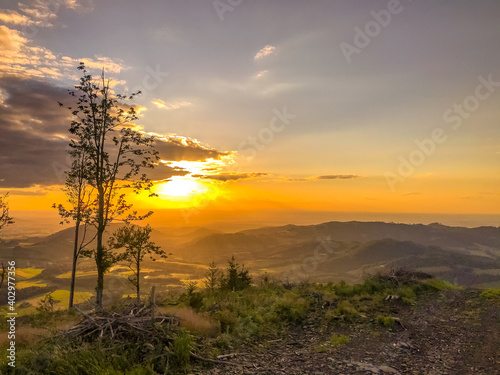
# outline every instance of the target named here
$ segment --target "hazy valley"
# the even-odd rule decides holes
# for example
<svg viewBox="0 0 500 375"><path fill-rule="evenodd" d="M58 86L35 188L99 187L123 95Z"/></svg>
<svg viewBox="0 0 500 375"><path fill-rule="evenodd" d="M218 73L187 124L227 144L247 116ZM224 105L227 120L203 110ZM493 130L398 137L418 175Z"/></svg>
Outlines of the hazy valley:
<svg viewBox="0 0 500 375"><path fill-rule="evenodd" d="M473 287L500 287L500 228L492 227L467 228L445 226L440 224L420 225L352 221L348 222L329 222L316 225L267 227L230 233L198 227L174 228L157 226L152 233L152 240L170 254L167 259L152 261L146 260L143 267L144 289L154 285L164 293L177 292L184 289L189 281L195 281L201 287L209 263L214 262L223 267L234 254L237 261L244 264L256 279L265 274L281 280L326 282L344 280L351 283L360 282L369 275L401 268L425 272L457 285ZM48 236L8 240L0 242L0 250L4 258L17 260L19 272L18 301L28 300L32 306L49 291L57 291L61 297L60 306L64 306L65 298L69 286L74 229L68 228ZM127 279L131 272L125 263L113 266L106 276L107 292L111 300L126 295L133 295L134 291ZM76 286L78 303L89 299L95 283L96 274L94 260L82 258L79 262ZM87 235L91 238L92 230Z"/></svg>

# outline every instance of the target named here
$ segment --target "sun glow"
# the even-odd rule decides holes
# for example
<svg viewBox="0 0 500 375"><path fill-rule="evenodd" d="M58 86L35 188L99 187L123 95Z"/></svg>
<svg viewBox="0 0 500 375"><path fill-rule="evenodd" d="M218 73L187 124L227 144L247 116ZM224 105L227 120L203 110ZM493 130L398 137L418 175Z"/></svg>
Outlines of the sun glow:
<svg viewBox="0 0 500 375"><path fill-rule="evenodd" d="M155 189L157 194L162 198L172 199L178 198L180 199L185 198L189 198L195 195L203 194L207 192L207 188L201 183L196 180L191 178L181 177L174 176L170 181L163 183L157 185Z"/></svg>

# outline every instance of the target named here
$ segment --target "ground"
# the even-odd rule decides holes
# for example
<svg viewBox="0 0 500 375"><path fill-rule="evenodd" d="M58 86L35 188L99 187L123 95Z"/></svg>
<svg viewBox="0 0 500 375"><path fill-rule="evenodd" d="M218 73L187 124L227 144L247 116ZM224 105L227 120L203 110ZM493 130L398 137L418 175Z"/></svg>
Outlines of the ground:
<svg viewBox="0 0 500 375"><path fill-rule="evenodd" d="M397 301L388 301L392 315L400 319L392 329L382 326L372 319L362 322L347 325L342 323L326 328L320 324L313 313L301 326L294 327L280 339L240 348L237 355L224 359L233 365L217 364L213 365L201 364L191 374L201 375L230 374L289 375L351 374L381 374L450 375L454 374L489 375L500 374L500 303L496 300L486 300L480 297L480 290L446 290L421 301L417 305L409 306ZM350 339L347 344L337 347L326 345L332 334L344 334Z"/></svg>

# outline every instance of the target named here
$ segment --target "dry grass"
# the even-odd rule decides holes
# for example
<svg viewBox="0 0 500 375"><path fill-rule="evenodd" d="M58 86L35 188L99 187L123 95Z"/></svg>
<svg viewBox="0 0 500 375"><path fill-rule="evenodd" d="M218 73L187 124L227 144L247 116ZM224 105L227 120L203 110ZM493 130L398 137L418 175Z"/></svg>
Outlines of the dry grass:
<svg viewBox="0 0 500 375"><path fill-rule="evenodd" d="M170 307L160 307L159 312L166 315L172 315L176 316L180 318L180 326L185 328L192 333L197 334L204 336L213 336L217 335L220 331L219 324L215 322L206 315L198 313L188 308Z"/></svg>
<svg viewBox="0 0 500 375"><path fill-rule="evenodd" d="M24 327L18 327L16 331L15 338L16 345L32 344L39 341L52 335L49 329L43 328L37 328L22 326ZM11 341L8 337L7 333L0 335L0 347L7 347Z"/></svg>

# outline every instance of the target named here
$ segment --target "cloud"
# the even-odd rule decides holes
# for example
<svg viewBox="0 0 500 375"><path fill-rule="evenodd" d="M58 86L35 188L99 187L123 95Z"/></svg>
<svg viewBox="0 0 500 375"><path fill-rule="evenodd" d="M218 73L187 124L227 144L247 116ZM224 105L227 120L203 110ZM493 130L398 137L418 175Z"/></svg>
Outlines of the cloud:
<svg viewBox="0 0 500 375"><path fill-rule="evenodd" d="M268 74L268 70L261 70L263 71L258 71L260 72L256 73L254 77L257 78L261 78L266 75Z"/></svg>
<svg viewBox="0 0 500 375"><path fill-rule="evenodd" d="M256 61L261 59L269 55L274 54L277 52L277 48L275 46L269 45L267 45L264 47L259 51L257 53L254 57L255 62Z"/></svg>
<svg viewBox="0 0 500 375"><path fill-rule="evenodd" d="M173 161L179 161L183 160L188 161L205 161L208 159L219 159L232 153L231 152L221 151L201 144L198 140L178 135L168 135L164 136L152 134L156 136L155 147L159 152L162 160Z"/></svg>
<svg viewBox="0 0 500 375"><path fill-rule="evenodd" d="M79 13L88 13L94 9L94 4L92 0L30 0L23 3L18 3L19 12L12 10L4 11L3 16L0 13L0 21L11 24L17 25L28 26L45 27L49 28L54 26L61 8L65 8L73 10ZM36 28L26 29L32 34L36 32Z"/></svg>
<svg viewBox="0 0 500 375"><path fill-rule="evenodd" d="M74 10L80 13L87 13L93 11L95 6L93 0L62 0L65 6L70 9Z"/></svg>
<svg viewBox="0 0 500 375"><path fill-rule="evenodd" d="M0 77L5 76L14 76L28 78L38 77L45 79L61 80L63 78L75 78L76 68L80 62L84 62L88 68L101 70L103 68L109 73L119 73L125 66L122 61L103 56L74 58L54 53L47 48L36 46L19 31L8 27L4 25L0 25L0 48L3 52L0 56Z"/></svg>
<svg viewBox="0 0 500 375"><path fill-rule="evenodd" d="M157 99L153 101L153 105L154 104L159 108L167 110L173 110L178 109L183 107L187 107L192 105L192 103L188 101L182 100L180 100L174 101L170 103L166 103L162 100L161 99Z"/></svg>
<svg viewBox="0 0 500 375"><path fill-rule="evenodd" d="M192 175L192 177L197 178L204 179L208 179L226 182L229 181L233 181L243 179L252 179L261 177L269 175L266 173L240 173L234 172L232 173L222 173L210 175L199 175L201 174Z"/></svg>
<svg viewBox="0 0 500 375"><path fill-rule="evenodd" d="M322 175L318 176L314 176L303 178L286 178L286 181L309 181L328 180L345 180L352 179L361 178L361 176L355 175Z"/></svg>
<svg viewBox="0 0 500 375"><path fill-rule="evenodd" d="M0 128L2 132L0 139L0 188L9 188L20 189L37 185L44 186L56 185L64 183L64 172L68 167L66 150L69 142L67 137L70 120L67 110L58 106L57 101L67 102L69 97L66 89L35 79L27 79L12 76L0 78L0 89L2 100L0 104ZM175 135L158 137L155 144L161 158L165 160L197 160L202 161L221 158L230 154L203 145L197 140ZM191 172L183 168L162 163L147 174L151 178L157 180L167 179L173 176L183 176Z"/></svg>
<svg viewBox="0 0 500 375"><path fill-rule="evenodd" d="M324 175L320 176L313 177L310 179L319 180L329 180L342 179L340 180L349 179L354 179L359 178L362 176L354 175Z"/></svg>
<svg viewBox="0 0 500 375"><path fill-rule="evenodd" d="M3 195L8 194L11 196L44 196L48 193L45 191L38 189L37 190L19 189L10 190L0 189L0 195Z"/></svg>
<svg viewBox="0 0 500 375"><path fill-rule="evenodd" d="M36 24L36 22L29 17L25 15L21 14L16 11L12 10L1 10L0 13L0 22L2 22L8 24L16 25L25 26Z"/></svg>
<svg viewBox="0 0 500 375"><path fill-rule="evenodd" d="M47 1L41 0L32 0L27 3L18 3L19 10L31 19L34 24L41 27L52 27L55 25L53 23L57 17L57 14L61 6L59 2L51 0Z"/></svg>

